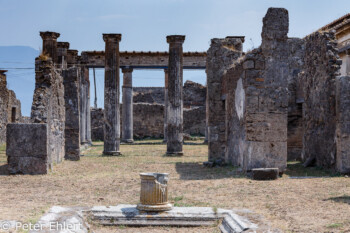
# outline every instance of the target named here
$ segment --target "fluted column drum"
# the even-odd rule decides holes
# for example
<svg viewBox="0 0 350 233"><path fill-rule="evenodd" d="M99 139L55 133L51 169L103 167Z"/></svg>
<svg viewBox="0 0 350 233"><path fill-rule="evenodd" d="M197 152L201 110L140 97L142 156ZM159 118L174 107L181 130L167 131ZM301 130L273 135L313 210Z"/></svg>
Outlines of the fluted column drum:
<svg viewBox="0 0 350 233"><path fill-rule="evenodd" d="M172 205L168 201L168 186L169 175L166 173L140 173L141 181L141 185L140 204L138 204L137 209L144 211L164 211L172 209Z"/></svg>

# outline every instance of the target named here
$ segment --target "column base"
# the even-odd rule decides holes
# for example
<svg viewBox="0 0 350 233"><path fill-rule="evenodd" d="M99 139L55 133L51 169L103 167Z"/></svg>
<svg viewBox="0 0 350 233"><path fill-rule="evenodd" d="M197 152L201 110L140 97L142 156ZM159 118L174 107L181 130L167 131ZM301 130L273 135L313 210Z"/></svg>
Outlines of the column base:
<svg viewBox="0 0 350 233"><path fill-rule="evenodd" d="M132 143L135 141L132 139L122 139L121 142L124 143Z"/></svg>
<svg viewBox="0 0 350 233"><path fill-rule="evenodd" d="M105 156L117 156L121 155L120 151L104 151L103 154Z"/></svg>
<svg viewBox="0 0 350 233"><path fill-rule="evenodd" d="M155 205L145 205L140 203L137 205L137 209L141 211L157 212L168 211L172 209L173 207L170 203Z"/></svg>
<svg viewBox="0 0 350 233"><path fill-rule="evenodd" d="M183 156L184 155L183 151L179 152L166 152L166 155L169 156Z"/></svg>

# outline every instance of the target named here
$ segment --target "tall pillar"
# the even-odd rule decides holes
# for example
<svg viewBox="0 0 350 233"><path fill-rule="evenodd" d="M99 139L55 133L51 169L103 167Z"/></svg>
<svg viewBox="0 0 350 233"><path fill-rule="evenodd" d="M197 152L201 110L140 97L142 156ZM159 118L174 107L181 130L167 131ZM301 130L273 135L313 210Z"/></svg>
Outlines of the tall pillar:
<svg viewBox="0 0 350 233"><path fill-rule="evenodd" d="M103 34L103 38L105 42L105 79L104 102L105 117L104 132L104 155L120 155L120 119L119 96L119 43L121 39L121 34Z"/></svg>
<svg viewBox="0 0 350 233"><path fill-rule="evenodd" d="M167 142L167 130L168 122L167 124L168 112L168 69L164 69L165 77L164 97L164 137L163 142Z"/></svg>
<svg viewBox="0 0 350 233"><path fill-rule="evenodd" d="M168 122L167 131L167 154L183 155L183 95L182 91L183 87L183 50L182 45L186 36L174 35L172 36L167 36L167 41L169 44L169 54L168 77L168 91L167 124Z"/></svg>
<svg viewBox="0 0 350 233"><path fill-rule="evenodd" d="M47 32L40 32L40 36L42 37L43 41L42 52L52 58L53 63L55 64L58 62L57 49L57 39L60 35L59 33L46 31Z"/></svg>
<svg viewBox="0 0 350 233"><path fill-rule="evenodd" d="M86 86L86 79L88 79L89 75L89 69L85 66L81 66L81 73L79 85L80 95L80 141L81 145L86 145L88 144L87 137L87 99L88 101L87 95L88 95Z"/></svg>
<svg viewBox="0 0 350 233"><path fill-rule="evenodd" d="M87 91L86 112L86 140L89 145L92 145L91 132L91 113L90 90L90 80L88 79L86 87ZM89 73L89 68L88 71ZM89 79L89 76L88 77Z"/></svg>
<svg viewBox="0 0 350 233"><path fill-rule="evenodd" d="M122 117L123 121L122 128L122 142L129 143L133 143L133 98L132 77L132 73L133 69L131 68L124 68L123 70L122 68L123 76L123 85L122 89L123 93L122 100L123 105L122 106Z"/></svg>

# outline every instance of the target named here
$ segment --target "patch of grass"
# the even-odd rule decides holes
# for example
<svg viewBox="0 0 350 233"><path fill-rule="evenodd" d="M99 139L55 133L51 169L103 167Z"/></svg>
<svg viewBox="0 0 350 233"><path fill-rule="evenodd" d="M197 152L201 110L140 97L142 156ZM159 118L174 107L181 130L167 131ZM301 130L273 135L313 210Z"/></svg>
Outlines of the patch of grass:
<svg viewBox="0 0 350 233"><path fill-rule="evenodd" d="M341 223L332 223L334 224L330 224L326 226L327 228L332 229L339 228L343 227L343 224Z"/></svg>
<svg viewBox="0 0 350 233"><path fill-rule="evenodd" d="M175 203L176 202L180 202L179 201L183 200L183 196L178 196L174 198Z"/></svg>
<svg viewBox="0 0 350 233"><path fill-rule="evenodd" d="M5 153L6 151L6 144L2 144L1 146L0 144L0 153Z"/></svg>

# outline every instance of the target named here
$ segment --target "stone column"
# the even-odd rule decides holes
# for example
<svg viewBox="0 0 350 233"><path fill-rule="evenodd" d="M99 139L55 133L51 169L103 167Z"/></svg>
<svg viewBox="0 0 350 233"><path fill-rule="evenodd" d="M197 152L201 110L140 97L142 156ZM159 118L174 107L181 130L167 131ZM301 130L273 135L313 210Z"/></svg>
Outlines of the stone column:
<svg viewBox="0 0 350 233"><path fill-rule="evenodd" d="M120 118L119 95L119 43L121 39L121 34L103 34L103 38L105 42L105 80L104 103L105 114L104 135L104 155L120 155Z"/></svg>
<svg viewBox="0 0 350 233"><path fill-rule="evenodd" d="M183 155L183 95L182 91L183 87L183 50L182 45L186 36L174 35L172 36L167 36L167 41L169 44L168 86L168 103L167 112L168 116L167 123L168 123L167 130L167 154Z"/></svg>
<svg viewBox="0 0 350 233"><path fill-rule="evenodd" d="M52 58L53 63L56 64L58 60L57 51L57 39L60 35L59 33L46 31L47 32L40 32L40 36L41 36L43 40L43 44L42 49L43 54L47 55Z"/></svg>
<svg viewBox="0 0 350 233"><path fill-rule="evenodd" d="M122 128L122 142L129 143L133 143L133 98L132 77L132 73L133 69L131 68L124 68L123 70L122 68L123 76L123 85L122 89L123 93L122 100L123 104L122 105L122 117L123 121Z"/></svg>
<svg viewBox="0 0 350 233"><path fill-rule="evenodd" d="M164 69L165 76L165 80L164 97L164 137L163 142L167 142L167 130L168 122L167 124L168 114L167 110L168 108L168 69Z"/></svg>
<svg viewBox="0 0 350 233"><path fill-rule="evenodd" d="M86 112L86 140L89 145L92 145L91 132L91 113L90 90L90 80L88 79L86 87L87 91ZM89 68L88 71L89 73ZM89 79L89 76L88 77Z"/></svg>
<svg viewBox="0 0 350 233"><path fill-rule="evenodd" d="M60 69L67 69L67 52L69 48L70 44L67 42L57 42L57 48L58 64L57 64Z"/></svg>
<svg viewBox="0 0 350 233"><path fill-rule="evenodd" d="M87 139L87 126L87 98L86 78L87 80L89 76L89 70L86 66L81 66L81 73L79 85L80 95L80 141L81 145L85 145L88 144Z"/></svg>

